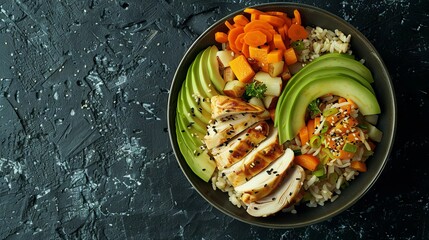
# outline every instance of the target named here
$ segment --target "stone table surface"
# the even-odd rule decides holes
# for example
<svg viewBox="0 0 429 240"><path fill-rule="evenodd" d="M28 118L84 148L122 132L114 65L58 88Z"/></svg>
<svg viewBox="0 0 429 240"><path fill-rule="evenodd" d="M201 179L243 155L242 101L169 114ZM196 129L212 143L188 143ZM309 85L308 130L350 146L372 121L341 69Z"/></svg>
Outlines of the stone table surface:
<svg viewBox="0 0 429 240"><path fill-rule="evenodd" d="M429 154L427 150L429 146L429 60L429 4L428 0L338 1L316 0L298 2L316 6L336 14L356 27L372 42L383 58L390 72L398 101L398 126L394 148L384 172L371 190L352 207L330 220L307 227L287 230L269 229L248 225L223 214L206 202L191 186L180 169L169 142L166 113L170 85L174 72L184 54L194 40L214 22L230 13L248 6L266 2L258 1L99 0L78 1L68 0L0 0L0 239L362 239L429 239Z"/></svg>

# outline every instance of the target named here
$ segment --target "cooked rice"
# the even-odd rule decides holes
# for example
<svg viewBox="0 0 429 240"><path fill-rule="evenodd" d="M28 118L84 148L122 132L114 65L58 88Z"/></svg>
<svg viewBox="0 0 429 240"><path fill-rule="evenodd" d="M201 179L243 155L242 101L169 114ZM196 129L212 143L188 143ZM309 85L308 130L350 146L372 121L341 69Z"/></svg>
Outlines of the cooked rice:
<svg viewBox="0 0 429 240"><path fill-rule="evenodd" d="M325 53L331 53L335 52L340 53L346 53L351 54L350 45L351 36L350 34L346 36L343 32L337 29L333 31L319 27L312 28L307 26L307 30L309 31L309 35L308 39L303 40L304 45L305 49L300 51L298 58L300 62L304 62L311 61Z"/></svg>

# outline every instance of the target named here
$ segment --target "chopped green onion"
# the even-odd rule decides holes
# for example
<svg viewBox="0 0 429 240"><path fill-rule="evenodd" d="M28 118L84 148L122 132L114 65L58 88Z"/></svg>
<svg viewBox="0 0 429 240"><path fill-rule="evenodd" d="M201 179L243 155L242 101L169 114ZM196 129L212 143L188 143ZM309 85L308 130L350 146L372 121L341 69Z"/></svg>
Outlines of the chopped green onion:
<svg viewBox="0 0 429 240"><path fill-rule="evenodd" d="M357 150L357 146L353 144L349 143L346 143L343 148L343 150L348 152L355 153Z"/></svg>
<svg viewBox="0 0 429 240"><path fill-rule="evenodd" d="M318 148L320 147L322 142L321 143L321 139L320 136L316 135L315 135L311 137L310 142L310 146L313 148Z"/></svg>
<svg viewBox="0 0 429 240"><path fill-rule="evenodd" d="M321 177L325 175L325 168L323 166L319 166L314 172L313 170L313 175L315 175L317 177Z"/></svg>
<svg viewBox="0 0 429 240"><path fill-rule="evenodd" d="M340 111L336 108L328 108L330 109L325 109L322 114L325 118L326 117L330 116L339 112Z"/></svg>
<svg viewBox="0 0 429 240"><path fill-rule="evenodd" d="M322 151L329 156L329 159L334 159L335 157L330 151L328 148L322 148Z"/></svg>
<svg viewBox="0 0 429 240"><path fill-rule="evenodd" d="M323 127L321 131L322 134L327 132L329 128L329 125L327 121L325 121ZM322 140L323 142L323 139Z"/></svg>
<svg viewBox="0 0 429 240"><path fill-rule="evenodd" d="M321 113L321 109L320 111L319 106L320 101L318 98L316 99L311 102L310 103L308 107L309 110L312 118L313 118Z"/></svg>

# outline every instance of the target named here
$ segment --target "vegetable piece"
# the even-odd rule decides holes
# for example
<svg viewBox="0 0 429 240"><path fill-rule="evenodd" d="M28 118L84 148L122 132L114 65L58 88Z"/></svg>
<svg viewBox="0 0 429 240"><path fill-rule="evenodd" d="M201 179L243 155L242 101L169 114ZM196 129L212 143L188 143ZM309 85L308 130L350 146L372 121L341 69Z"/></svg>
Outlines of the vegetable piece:
<svg viewBox="0 0 429 240"><path fill-rule="evenodd" d="M273 39L273 41L275 48L282 50L286 50L286 47L280 34L274 34Z"/></svg>
<svg viewBox="0 0 429 240"><path fill-rule="evenodd" d="M231 23L228 22L230 21L225 21L225 24L230 31L232 29L235 28Z"/></svg>
<svg viewBox="0 0 429 240"><path fill-rule="evenodd" d="M265 94L266 95L276 96L280 96L281 91L282 87L282 81L280 77L271 77L268 73L261 71L259 71L259 72L255 74L254 79L257 81L265 84L267 88Z"/></svg>
<svg viewBox="0 0 429 240"><path fill-rule="evenodd" d="M276 77L280 75L283 71L284 65L284 61L280 61L273 63L269 63L268 66L268 72L271 77Z"/></svg>
<svg viewBox="0 0 429 240"><path fill-rule="evenodd" d="M377 128L371 124L368 123L367 125L368 129L368 137L372 140L376 142L380 142L382 138L383 133Z"/></svg>
<svg viewBox="0 0 429 240"><path fill-rule="evenodd" d="M240 15L235 16L233 19L234 23L238 24L239 25L244 26L249 23L249 21L245 16L240 14Z"/></svg>
<svg viewBox="0 0 429 240"><path fill-rule="evenodd" d="M264 105L266 109L270 110L275 108L278 100L278 97L276 96L265 96L263 99Z"/></svg>
<svg viewBox="0 0 429 240"><path fill-rule="evenodd" d="M367 170L366 164L364 162L356 161L351 161L350 166L352 168L360 172L366 172Z"/></svg>
<svg viewBox="0 0 429 240"><path fill-rule="evenodd" d="M261 108L265 108L263 101L262 102L261 98L255 97L251 97L248 102L250 103L248 104L250 104L261 107Z"/></svg>
<svg viewBox="0 0 429 240"><path fill-rule="evenodd" d="M264 21L272 25L272 26L279 27L285 24L284 20L282 18L275 16L263 14L259 16L259 20Z"/></svg>
<svg viewBox="0 0 429 240"><path fill-rule="evenodd" d="M267 57L269 50L269 46L264 46L260 48L256 47L249 46L249 52L250 58L251 58L255 59L258 63L258 66L260 66L264 72L268 72L268 68Z"/></svg>
<svg viewBox="0 0 429 240"><path fill-rule="evenodd" d="M228 35L226 33L222 32L216 32L215 34L215 38L216 42L220 43L224 43L228 42Z"/></svg>
<svg viewBox="0 0 429 240"><path fill-rule="evenodd" d="M300 25L296 24L293 24L289 27L288 32L288 37L292 40L290 41L295 41L304 39L308 37L308 33L304 27Z"/></svg>
<svg viewBox="0 0 429 240"><path fill-rule="evenodd" d="M255 29L259 29L274 30L274 27L270 24L264 21L259 20L255 20L250 22L245 26L244 25L244 30L245 32L249 32Z"/></svg>
<svg viewBox="0 0 429 240"><path fill-rule="evenodd" d="M245 98L249 98L254 97L262 99L264 96L265 91L266 93L267 88L265 84L258 82L254 81L246 86L245 91Z"/></svg>
<svg viewBox="0 0 429 240"><path fill-rule="evenodd" d="M245 33L244 40L245 43L252 47L257 47L263 45L267 42L267 36L262 32L258 30L254 30L256 31L252 31Z"/></svg>
<svg viewBox="0 0 429 240"><path fill-rule="evenodd" d="M314 133L315 127L314 123L314 119L309 119L307 123L308 137L310 139L311 139Z"/></svg>
<svg viewBox="0 0 429 240"><path fill-rule="evenodd" d="M354 153L356 153L357 149L357 146L353 144L349 143L345 143L344 147L343 145L343 150L347 152Z"/></svg>
<svg viewBox="0 0 429 240"><path fill-rule="evenodd" d="M256 9L252 8L248 8L244 9L245 14L246 13L253 14L257 14L261 15L265 14L265 13Z"/></svg>
<svg viewBox="0 0 429 240"><path fill-rule="evenodd" d="M289 67L288 68L287 64L284 64L283 68L283 72L281 73L281 77L283 81L287 81L288 80L292 77Z"/></svg>
<svg viewBox="0 0 429 240"><path fill-rule="evenodd" d="M314 170L313 175L315 175L317 177L321 177L325 175L325 170L324 166L320 165L319 165L315 171Z"/></svg>
<svg viewBox="0 0 429 240"><path fill-rule="evenodd" d="M244 42L241 50L241 51L243 55L247 58L251 57L250 56L249 50L249 46L245 43Z"/></svg>
<svg viewBox="0 0 429 240"><path fill-rule="evenodd" d="M267 58L267 63L276 63L282 61L283 57L283 52L284 51L276 49L278 50L273 50L268 53ZM283 69L283 64L282 67Z"/></svg>
<svg viewBox="0 0 429 240"><path fill-rule="evenodd" d="M294 41L291 43L291 47L292 47L297 51L301 51L305 49L305 46L303 41L299 40L298 41Z"/></svg>
<svg viewBox="0 0 429 240"><path fill-rule="evenodd" d="M239 81L246 83L250 82L255 74L255 73L245 57L241 55L231 61L230 62L230 66L235 75Z"/></svg>
<svg viewBox="0 0 429 240"><path fill-rule="evenodd" d="M287 65L291 65L295 63L297 63L297 56L293 48L288 48L290 49L285 50L284 55L285 61Z"/></svg>
<svg viewBox="0 0 429 240"><path fill-rule="evenodd" d="M296 8L293 12L295 21L295 24L300 25L301 25L301 17L300 13Z"/></svg>
<svg viewBox="0 0 429 240"><path fill-rule="evenodd" d="M244 32L243 27L236 27L232 29L231 28L228 34L228 41L229 47L236 53L240 53L238 52L242 49L237 49L235 45L235 41L240 34Z"/></svg>
<svg viewBox="0 0 429 240"><path fill-rule="evenodd" d="M310 143L309 141L311 147L314 148L319 148L321 145L321 137L317 135L313 135L310 139Z"/></svg>
<svg viewBox="0 0 429 240"><path fill-rule="evenodd" d="M232 51L228 50L219 50L221 51L217 51L216 55L218 59L222 66L223 67L229 67L229 63L234 57L234 53Z"/></svg>
<svg viewBox="0 0 429 240"><path fill-rule="evenodd" d="M302 145L305 145L309 140L308 130L306 126L305 126L299 131L299 135L300 139Z"/></svg>
<svg viewBox="0 0 429 240"><path fill-rule="evenodd" d="M242 82L237 80L232 80L234 81L230 81L226 82L225 86L223 90L224 94L230 97L240 97L244 94L246 86L246 84Z"/></svg>
<svg viewBox="0 0 429 240"><path fill-rule="evenodd" d="M227 82L235 80L235 76L231 68L230 67L226 67L223 72L223 78L225 82Z"/></svg>
<svg viewBox="0 0 429 240"><path fill-rule="evenodd" d="M242 50L244 42L244 38L246 35L246 33L242 32L244 33L239 34L236 39L234 43L237 50L240 51Z"/></svg>
<svg viewBox="0 0 429 240"><path fill-rule="evenodd" d="M346 150L339 150L338 155L337 157L342 160L351 159L354 155L354 153L345 151Z"/></svg>
<svg viewBox="0 0 429 240"><path fill-rule="evenodd" d="M318 158L310 154L301 154L303 155L295 156L294 161L297 164L311 171L315 171L320 162Z"/></svg>
<svg viewBox="0 0 429 240"><path fill-rule="evenodd" d="M321 112L319 108L319 104L320 102L319 98L317 98L311 102L310 103L308 107L308 108L310 112L311 117L313 118L320 114Z"/></svg>
<svg viewBox="0 0 429 240"><path fill-rule="evenodd" d="M340 111L336 108L330 108L328 109L324 109L322 113L322 114L324 117L328 117L339 112Z"/></svg>

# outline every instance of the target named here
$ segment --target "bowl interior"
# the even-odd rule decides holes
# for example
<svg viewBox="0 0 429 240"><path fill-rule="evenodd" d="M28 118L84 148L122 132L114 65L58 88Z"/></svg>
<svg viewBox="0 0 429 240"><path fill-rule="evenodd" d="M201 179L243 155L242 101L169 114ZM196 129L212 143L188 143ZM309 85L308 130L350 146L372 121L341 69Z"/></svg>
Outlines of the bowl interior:
<svg viewBox="0 0 429 240"><path fill-rule="evenodd" d="M382 111L379 117L378 127L383 133L382 142L378 144L374 156L367 160L368 171L359 175L342 193L337 200L322 207L310 208L303 206L297 206L297 214L280 213L275 216L264 218L256 218L249 215L242 208L238 208L230 203L227 194L218 190L214 191L210 183L206 183L197 177L188 166L177 145L175 130L175 122L177 97L189 66L200 51L211 45L217 44L214 40L214 34L218 31L227 31L224 22L242 11L235 12L218 21L203 33L188 50L180 63L173 80L168 103L168 124L171 143L180 166L186 176L195 189L211 204L224 213L241 221L258 226L274 228L290 228L301 227L328 219L345 210L357 201L374 183L383 169L388 159L395 133L396 121L396 106L393 88L388 72L381 58L376 50L363 34L342 19L324 10L311 6L292 3L277 3L253 6L256 8L265 11L273 10L286 12L289 16L293 16L293 10L298 9L301 14L303 24L307 26L318 26L332 30L338 29L352 36L351 44L354 55L365 60L365 65L372 71L375 81L373 86Z"/></svg>

